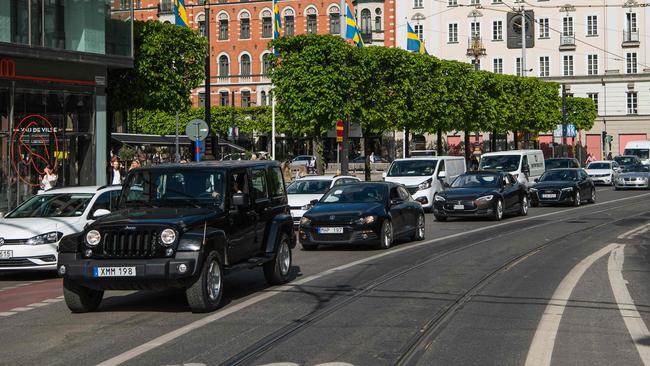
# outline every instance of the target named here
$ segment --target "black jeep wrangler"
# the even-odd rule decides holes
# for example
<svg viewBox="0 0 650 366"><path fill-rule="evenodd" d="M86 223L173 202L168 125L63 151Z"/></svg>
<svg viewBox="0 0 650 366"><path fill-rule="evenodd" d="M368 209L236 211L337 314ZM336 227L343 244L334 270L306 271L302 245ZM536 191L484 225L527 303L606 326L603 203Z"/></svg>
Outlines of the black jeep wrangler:
<svg viewBox="0 0 650 366"><path fill-rule="evenodd" d="M173 287L185 289L188 302L193 312L207 312L218 308L224 285L224 274L235 269L262 267L267 282L274 285L287 282L292 261L291 249L295 248L295 236L280 166L275 162L234 162L208 162L192 164L172 164L132 170L128 175L115 212L99 211L95 214L103 215L90 225L81 233L63 238L59 246L58 271L63 278L65 302L72 312L86 312L95 310L102 301L104 290L155 290Z"/></svg>

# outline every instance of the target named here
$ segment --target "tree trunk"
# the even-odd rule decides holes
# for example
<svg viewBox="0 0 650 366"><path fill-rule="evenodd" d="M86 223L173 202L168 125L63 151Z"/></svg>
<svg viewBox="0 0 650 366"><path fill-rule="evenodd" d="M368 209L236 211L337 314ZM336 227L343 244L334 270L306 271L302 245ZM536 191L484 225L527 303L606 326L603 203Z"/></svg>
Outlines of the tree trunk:
<svg viewBox="0 0 650 366"><path fill-rule="evenodd" d="M470 157L470 139L469 130L466 129L464 132L464 154L466 165L469 163Z"/></svg>
<svg viewBox="0 0 650 366"><path fill-rule="evenodd" d="M370 155L370 147L367 139L368 135L368 131L364 129L363 133L362 144L362 149L364 157L365 157L364 162L364 175L365 181L371 181L371 168L369 159Z"/></svg>
<svg viewBox="0 0 650 366"><path fill-rule="evenodd" d="M513 131L514 133L513 139L514 143L514 150L518 150L518 145L519 143L518 138L517 131Z"/></svg>
<svg viewBox="0 0 650 366"><path fill-rule="evenodd" d="M493 129L492 134L491 142L490 146L491 152L492 152L496 151L497 147L497 131Z"/></svg>
<svg viewBox="0 0 650 366"><path fill-rule="evenodd" d="M436 141L437 149L437 155L442 157L443 153L442 132L442 129L438 129L437 132L437 143Z"/></svg>

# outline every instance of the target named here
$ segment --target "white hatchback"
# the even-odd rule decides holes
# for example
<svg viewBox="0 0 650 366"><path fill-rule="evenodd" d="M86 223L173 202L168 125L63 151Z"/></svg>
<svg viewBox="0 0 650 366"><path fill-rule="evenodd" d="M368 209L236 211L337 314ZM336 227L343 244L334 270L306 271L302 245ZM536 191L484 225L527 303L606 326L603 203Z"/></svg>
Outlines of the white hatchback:
<svg viewBox="0 0 650 366"><path fill-rule="evenodd" d="M107 213L114 209L121 190L121 186L83 186L57 189L41 192L31 197L9 213L0 220L0 272L7 271L32 270L56 270L58 255L57 250L60 239L66 235L81 232L86 224Z"/></svg>
<svg viewBox="0 0 650 366"><path fill-rule="evenodd" d="M589 163L585 170L595 184L600 184L613 185L618 177L620 171L620 167L616 161L595 161Z"/></svg>
<svg viewBox="0 0 650 366"><path fill-rule="evenodd" d="M307 176L296 180L287 187L287 195L293 221L296 228L299 224L301 219L305 212L311 208L311 201L318 200L332 187L336 185L352 183L361 181L360 179L353 176L342 176L323 175L319 176Z"/></svg>

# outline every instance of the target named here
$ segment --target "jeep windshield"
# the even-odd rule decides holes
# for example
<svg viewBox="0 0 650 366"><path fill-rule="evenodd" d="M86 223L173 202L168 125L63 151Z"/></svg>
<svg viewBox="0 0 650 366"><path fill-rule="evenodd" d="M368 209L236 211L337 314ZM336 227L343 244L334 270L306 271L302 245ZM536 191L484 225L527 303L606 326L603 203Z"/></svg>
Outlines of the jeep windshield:
<svg viewBox="0 0 650 366"><path fill-rule="evenodd" d="M393 162L393 163L388 172L386 176L398 176L396 177L405 176L429 176L433 175L437 164L437 160L416 159L414 160L402 160Z"/></svg>
<svg viewBox="0 0 650 366"><path fill-rule="evenodd" d="M141 170L129 175L121 196L120 204L121 208L148 207L177 207L182 206L218 208L223 210L226 173L222 170L179 169L167 171L154 169L151 170Z"/></svg>

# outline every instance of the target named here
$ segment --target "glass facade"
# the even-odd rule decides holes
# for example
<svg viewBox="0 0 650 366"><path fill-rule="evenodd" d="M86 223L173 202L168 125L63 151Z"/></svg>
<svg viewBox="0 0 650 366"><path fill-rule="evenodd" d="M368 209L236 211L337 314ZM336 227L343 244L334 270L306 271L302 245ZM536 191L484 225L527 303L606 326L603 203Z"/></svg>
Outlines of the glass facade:
<svg viewBox="0 0 650 366"><path fill-rule="evenodd" d="M103 55L132 57L132 9L124 7L120 1L112 0L1 0L0 5L0 42L5 42Z"/></svg>

